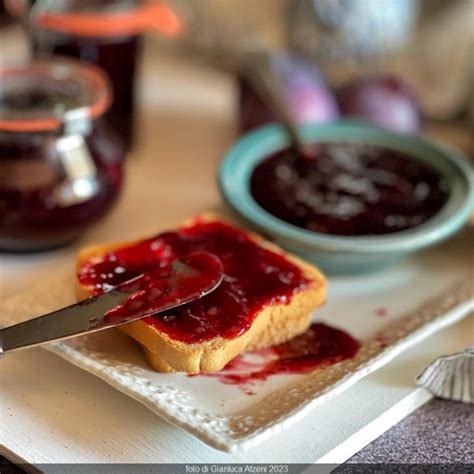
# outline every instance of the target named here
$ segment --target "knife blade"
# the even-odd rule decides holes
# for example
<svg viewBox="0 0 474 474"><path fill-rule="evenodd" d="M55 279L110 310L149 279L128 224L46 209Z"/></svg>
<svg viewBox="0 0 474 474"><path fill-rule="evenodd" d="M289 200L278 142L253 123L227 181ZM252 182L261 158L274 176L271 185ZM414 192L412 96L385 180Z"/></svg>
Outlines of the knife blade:
<svg viewBox="0 0 474 474"><path fill-rule="evenodd" d="M196 252L189 255L182 260L174 260L171 265L171 270L166 274L160 273L160 282L161 288L165 288L164 297L160 298L149 307L142 311L138 310L124 315L116 312L134 295L143 289L144 274L140 274L114 287L108 291L42 316L0 329L0 354L43 344L109 328L148 316L159 314L195 300L204 296L217 288L223 279L222 266L219 259L213 255L206 252Z"/></svg>

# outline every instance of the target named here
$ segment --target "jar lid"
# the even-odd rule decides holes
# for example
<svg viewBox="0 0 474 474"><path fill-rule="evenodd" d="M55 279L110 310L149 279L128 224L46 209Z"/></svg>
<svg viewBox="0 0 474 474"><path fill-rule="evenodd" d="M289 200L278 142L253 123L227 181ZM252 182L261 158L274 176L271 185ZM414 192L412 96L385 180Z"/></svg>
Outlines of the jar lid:
<svg viewBox="0 0 474 474"><path fill-rule="evenodd" d="M112 97L110 85L106 75L98 67L84 64L78 61L57 57L50 60L38 60L24 66L0 69L0 131L21 132L38 132L59 130L69 127L74 124L87 123L103 114L110 105Z"/></svg>
<svg viewBox="0 0 474 474"><path fill-rule="evenodd" d="M182 28L181 21L171 7L157 0L66 0L54 2L37 1L29 10L30 20L34 26L47 30L76 36L97 37L111 37L135 35L150 30L169 36L173 36L179 33ZM16 16L23 16L29 7L29 2L22 0L6 0L6 4L9 11Z"/></svg>

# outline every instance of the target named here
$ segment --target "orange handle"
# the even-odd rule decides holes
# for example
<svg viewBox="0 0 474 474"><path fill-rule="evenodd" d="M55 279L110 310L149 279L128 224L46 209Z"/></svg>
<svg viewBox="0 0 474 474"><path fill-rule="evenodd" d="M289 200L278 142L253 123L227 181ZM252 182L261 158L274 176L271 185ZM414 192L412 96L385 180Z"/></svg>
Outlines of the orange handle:
<svg viewBox="0 0 474 474"><path fill-rule="evenodd" d="M174 36L180 33L182 29L181 21L173 10L167 5L153 1L145 3L132 11L105 15L98 13L52 13L46 12L39 15L37 19L37 25L45 29L81 36L105 37L133 35L147 30L151 30L169 36Z"/></svg>

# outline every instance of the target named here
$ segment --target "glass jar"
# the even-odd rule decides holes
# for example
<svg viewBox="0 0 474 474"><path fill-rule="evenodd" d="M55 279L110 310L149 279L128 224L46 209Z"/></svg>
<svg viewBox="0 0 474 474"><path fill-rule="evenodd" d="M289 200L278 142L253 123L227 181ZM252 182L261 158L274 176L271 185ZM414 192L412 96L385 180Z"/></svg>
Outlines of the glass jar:
<svg viewBox="0 0 474 474"><path fill-rule="evenodd" d="M102 217L114 204L121 188L123 151L110 128L102 118L111 104L111 93L107 78L99 68L74 61L57 59L49 61L36 61L24 67L0 70L0 251L36 251L53 248L70 242L78 237L91 225Z"/></svg>
<svg viewBox="0 0 474 474"><path fill-rule="evenodd" d="M133 128L135 109L134 86L137 61L140 48L140 38L138 34L128 34L126 30L121 34L117 27L117 34L111 31L106 33L81 23L81 18L88 15L92 17L110 16L124 14L137 6L135 1L86 1L69 0L60 2L39 3L32 11L32 44L35 54L40 55L58 54L72 57L100 66L109 76L113 87L114 101L105 116L121 140L126 151L132 147Z"/></svg>
<svg viewBox="0 0 474 474"><path fill-rule="evenodd" d="M114 101L105 117L122 141L126 152L132 147L135 110L134 88L137 64L141 47L141 33L148 29L173 36L180 30L179 20L168 7L155 1L129 0L57 0L53 2L46 0L36 0L30 10L25 9L27 4L21 6L13 0L9 0L10 10L20 16L28 15L24 22L29 24L33 50L37 56L42 56L54 54L73 57L100 67L109 75L113 87Z"/></svg>

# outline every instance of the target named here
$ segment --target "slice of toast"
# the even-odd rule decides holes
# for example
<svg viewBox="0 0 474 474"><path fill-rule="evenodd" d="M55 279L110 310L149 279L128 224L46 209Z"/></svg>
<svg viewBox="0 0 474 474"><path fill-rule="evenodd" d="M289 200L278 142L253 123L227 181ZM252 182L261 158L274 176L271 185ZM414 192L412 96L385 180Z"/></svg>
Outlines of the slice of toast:
<svg viewBox="0 0 474 474"><path fill-rule="evenodd" d="M326 280L317 268L284 251L253 233L245 232L248 238L265 249L283 256L288 261L298 267L307 281L306 286L291 296L290 301L286 303L273 303L265 307L257 313L250 327L240 335L230 339L219 336L197 343L188 343L174 339L164 332L151 325L139 320L119 326L121 330L135 339L143 346L145 354L152 368L161 372L184 372L188 373L211 372L220 370L233 358L246 350L259 349L282 343L305 331L310 324L311 312L325 301L326 293ZM92 259L99 259L108 252L132 245L137 242L122 242L113 244L90 246L79 252L77 263L78 273L84 264ZM222 219L211 215L202 215L184 224L179 230L192 225L197 219L201 222L226 222ZM89 289L81 285L77 278L76 292L79 299L87 298L92 294ZM249 271L253 262L249 262Z"/></svg>

